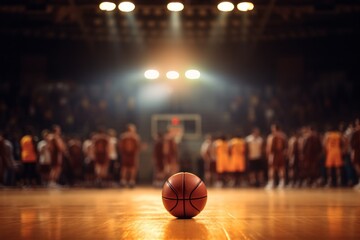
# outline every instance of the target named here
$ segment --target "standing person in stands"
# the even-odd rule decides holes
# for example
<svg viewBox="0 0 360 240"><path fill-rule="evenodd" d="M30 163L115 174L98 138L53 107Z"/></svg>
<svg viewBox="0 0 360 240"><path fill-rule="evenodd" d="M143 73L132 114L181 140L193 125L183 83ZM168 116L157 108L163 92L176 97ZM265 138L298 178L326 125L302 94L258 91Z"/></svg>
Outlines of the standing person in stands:
<svg viewBox="0 0 360 240"><path fill-rule="evenodd" d="M103 181L107 179L110 159L109 156L109 137L105 132L103 128L99 128L98 132L93 135L92 137L92 141L94 153L95 171L95 183L97 187L103 187Z"/></svg>
<svg viewBox="0 0 360 240"><path fill-rule="evenodd" d="M23 165L23 179L25 187L28 187L33 186L36 184L37 174L37 169L36 171L38 156L35 139L32 129L30 127L25 130L26 134L22 137L20 141L21 149L21 157Z"/></svg>
<svg viewBox="0 0 360 240"><path fill-rule="evenodd" d="M136 179L138 168L139 161L140 145L140 141L141 143L140 137L137 133L136 126L133 124L128 124L125 132L120 135L119 144L119 151L121 155L121 177L120 186L128 186L132 188L136 185Z"/></svg>
<svg viewBox="0 0 360 240"><path fill-rule="evenodd" d="M53 132L50 137L50 149L51 161L50 180L48 186L52 188L56 188L60 186L56 183L59 179L62 169L62 165L67 154L67 150L66 145L62 136L61 127L58 125L54 125L52 129L53 129Z"/></svg>
<svg viewBox="0 0 360 240"><path fill-rule="evenodd" d="M280 189L285 186L285 167L286 155L287 145L286 136L281 130L279 126L274 123L271 127L271 134L268 136L266 149L268 160L268 184L266 185L266 189L272 189L274 186L274 177L276 171L279 177L279 181L278 188Z"/></svg>
<svg viewBox="0 0 360 240"><path fill-rule="evenodd" d="M351 159L355 168L357 174L359 178L358 183L358 184L354 186L354 189L360 189L360 122L358 118L355 122L354 132L353 132L351 140L351 149L352 147Z"/></svg>
<svg viewBox="0 0 360 240"><path fill-rule="evenodd" d="M332 176L331 172L332 168L335 168L336 180L336 182L337 186L341 186L341 168L343 164L342 155L342 148L343 144L342 139L342 134L338 130L334 129L331 131L326 132L324 139L324 144L326 152L326 160L325 164L327 171L327 182L326 186L329 187L332 185Z"/></svg>
<svg viewBox="0 0 360 240"><path fill-rule="evenodd" d="M253 186L260 186L263 184L264 180L265 165L264 154L264 141L260 134L260 130L258 128L254 128L251 135L247 136L245 140L246 140L247 144L247 152L249 176L250 184Z"/></svg>

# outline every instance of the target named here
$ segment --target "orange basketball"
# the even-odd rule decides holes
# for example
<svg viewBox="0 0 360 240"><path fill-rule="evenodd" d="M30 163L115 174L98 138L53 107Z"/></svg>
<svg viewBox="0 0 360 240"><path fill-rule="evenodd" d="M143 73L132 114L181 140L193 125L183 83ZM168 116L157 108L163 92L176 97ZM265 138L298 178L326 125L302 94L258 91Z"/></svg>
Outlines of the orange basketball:
<svg viewBox="0 0 360 240"><path fill-rule="evenodd" d="M201 179L195 175L187 172L181 172L171 176L165 183L163 187L162 194L162 199L164 206L167 210L170 213L174 216L180 218L191 218L199 214L204 208L206 204L207 200L207 190L205 185Z"/></svg>

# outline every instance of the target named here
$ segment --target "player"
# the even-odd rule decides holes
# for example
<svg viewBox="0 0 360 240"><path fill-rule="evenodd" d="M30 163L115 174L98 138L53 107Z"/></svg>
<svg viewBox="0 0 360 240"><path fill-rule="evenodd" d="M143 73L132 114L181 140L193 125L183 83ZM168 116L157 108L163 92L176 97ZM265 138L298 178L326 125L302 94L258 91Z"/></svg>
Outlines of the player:
<svg viewBox="0 0 360 240"><path fill-rule="evenodd" d="M231 180L230 181L229 186L234 186L238 184L240 184L240 179L241 175L245 172L246 166L245 160L246 152L246 143L244 139L238 134L239 135L236 135L230 140L228 144L229 150L229 164L227 168L230 175Z"/></svg>
<svg viewBox="0 0 360 240"><path fill-rule="evenodd" d="M46 129L42 131L42 137L43 139L38 143L37 147L39 155L39 158L40 172L42 184L47 185L49 180L49 175L51 166L51 162L50 143L50 135L51 137L50 131Z"/></svg>
<svg viewBox="0 0 360 240"><path fill-rule="evenodd" d="M168 130L165 135L164 137L163 144L164 164L165 176L167 178L178 172L179 172L178 153L178 149L175 136L172 132Z"/></svg>
<svg viewBox="0 0 360 240"><path fill-rule="evenodd" d="M300 131L295 131L289 139L288 142L288 176L289 180L288 187L295 187L299 177L299 166L301 159L302 155L301 152L301 144L303 136L302 137Z"/></svg>
<svg viewBox="0 0 360 240"><path fill-rule="evenodd" d="M259 128L254 128L252 132L249 136L246 137L247 149L248 167L250 184L253 186L259 186L263 184L264 178L264 169L265 171L264 162L264 141L262 137L260 136L260 132Z"/></svg>
<svg viewBox="0 0 360 240"><path fill-rule="evenodd" d="M200 151L200 155L203 161L204 167L204 175L205 183L209 186L213 185L214 177L214 167L215 161L212 150L213 141L212 136L208 134L208 135L205 136L204 141L201 145Z"/></svg>
<svg viewBox="0 0 360 240"><path fill-rule="evenodd" d="M140 137L137 133L135 124L128 124L126 132L122 133L119 140L119 151L121 155L121 161L122 159L121 168L121 178L120 185L125 186L134 187L136 183L136 179L138 168L139 161L140 145Z"/></svg>
<svg viewBox="0 0 360 240"><path fill-rule="evenodd" d="M342 159L342 136L340 132L336 130L332 130L334 131L330 131L326 132L324 139L324 144L326 152L326 159L325 166L327 170L327 182L326 187L330 187L331 185L332 180L331 175L331 169L334 168L336 169L336 180L337 186L341 186L341 168L343 164Z"/></svg>
<svg viewBox="0 0 360 240"><path fill-rule="evenodd" d="M354 189L360 189L360 122L358 118L355 122L355 125L353 134L351 140L351 146L352 150L351 155L351 159L355 168L357 174L359 178L358 183L358 184L354 186Z"/></svg>
<svg viewBox="0 0 360 240"><path fill-rule="evenodd" d="M24 186L27 187L34 185L37 177L37 172L36 168L38 159L38 155L36 145L35 139L31 129L29 128L27 129L26 130L26 135L22 137L20 141L21 149L21 157L23 165L23 174Z"/></svg>
<svg viewBox="0 0 360 240"><path fill-rule="evenodd" d="M267 147L268 165L268 179L269 177L268 183L265 188L268 189L272 189L274 186L274 176L276 170L280 178L279 179L278 189L284 188L285 184L285 162L287 146L286 135L281 131L279 126L274 123L271 127L271 133L267 139L267 144L266 149Z"/></svg>
<svg viewBox="0 0 360 240"><path fill-rule="evenodd" d="M118 176L119 165L117 147L118 143L116 130L114 129L108 129L109 141L109 154L110 162L109 171L109 175L112 180L115 180L116 176L117 174Z"/></svg>
<svg viewBox="0 0 360 240"><path fill-rule="evenodd" d="M321 164L320 164L323 153L323 148L321 144L321 139L319 135L313 127L309 127L304 139L302 150L303 155L302 159L303 163L303 178L307 184L313 187L318 187L320 184L320 168Z"/></svg>
<svg viewBox="0 0 360 240"><path fill-rule="evenodd" d="M3 183L5 185L13 183L9 180L11 179L6 179L6 176L8 176L10 172L10 171L14 170L15 166L15 164L12 152L13 152L13 147L10 141L6 139L5 139L4 135L0 131L0 187Z"/></svg>
<svg viewBox="0 0 360 240"><path fill-rule="evenodd" d="M220 135L215 141L213 145L216 159L216 165L217 181L215 185L217 187L221 187L224 185L225 181L226 174L229 160L228 147L228 143L227 143L225 135Z"/></svg>
<svg viewBox="0 0 360 240"><path fill-rule="evenodd" d="M84 140L82 147L83 154L84 158L84 171L85 185L90 186L92 182L94 179L94 158L95 160L94 151L94 146L91 139L92 139L95 134L94 132L90 134L88 138Z"/></svg>
<svg viewBox="0 0 360 240"><path fill-rule="evenodd" d="M109 155L109 137L102 128L99 128L98 132L93 135L92 138L92 142L94 154L94 162L95 178L95 183L97 187L103 187L104 182L103 181L107 179L108 173L108 169L110 160Z"/></svg>
<svg viewBox="0 0 360 240"><path fill-rule="evenodd" d="M165 177L165 172L164 168L165 162L165 158L163 149L164 145L164 134L162 133L158 133L158 135L155 141L153 149L153 153L154 173L154 178L153 183L154 187L159 187L163 186Z"/></svg>
<svg viewBox="0 0 360 240"><path fill-rule="evenodd" d="M49 136L50 142L50 151L51 161L50 180L48 186L48 187L53 188L57 188L61 186L56 183L59 179L62 169L62 165L64 161L64 159L67 154L67 149L61 133L61 127L58 125L54 125L52 134Z"/></svg>
<svg viewBox="0 0 360 240"><path fill-rule="evenodd" d="M70 169L67 170L70 172L71 179L69 179L71 184L75 184L79 181L83 180L83 167L84 159L82 149L82 144L80 140L78 138L74 137L75 138L71 138L68 142L69 160Z"/></svg>

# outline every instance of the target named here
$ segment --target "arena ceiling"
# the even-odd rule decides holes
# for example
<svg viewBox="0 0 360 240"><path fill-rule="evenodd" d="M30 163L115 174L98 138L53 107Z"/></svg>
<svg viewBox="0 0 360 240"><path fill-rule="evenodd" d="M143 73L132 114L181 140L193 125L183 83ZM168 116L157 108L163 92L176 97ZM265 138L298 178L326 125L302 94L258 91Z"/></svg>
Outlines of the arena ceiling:
<svg viewBox="0 0 360 240"><path fill-rule="evenodd" d="M182 42L188 44L201 45L212 39L215 43L230 44L255 44L273 42L284 40L305 40L314 38L329 37L358 36L360 24L360 0L344 0L340 1L330 0L288 0L284 1L268 0L261 0L253 1L255 7L253 11L247 12L233 11L222 17L216 6L219 1L192 0L194 1L185 1L185 8L180 17L181 33L178 37ZM161 44L172 39L172 26L171 13L166 8L166 1L134 1L136 8L131 17L117 10L110 13L104 12L99 9L99 0L29 0L25 1L13 0L2 0L0 4L0 35L2 39L27 39L51 41L56 40L83 42L90 45L113 43L126 44L141 43L152 44Z"/></svg>

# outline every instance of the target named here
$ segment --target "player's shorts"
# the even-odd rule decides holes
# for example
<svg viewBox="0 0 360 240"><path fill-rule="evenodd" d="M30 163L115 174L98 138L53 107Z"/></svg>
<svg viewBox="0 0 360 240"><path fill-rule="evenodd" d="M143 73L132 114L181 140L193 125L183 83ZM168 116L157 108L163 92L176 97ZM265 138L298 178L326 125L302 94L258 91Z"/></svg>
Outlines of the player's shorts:
<svg viewBox="0 0 360 240"><path fill-rule="evenodd" d="M354 164L360 165L360 151L354 151Z"/></svg>
<svg viewBox="0 0 360 240"><path fill-rule="evenodd" d="M95 160L96 164L107 164L109 160L109 159L106 153L95 153Z"/></svg>
<svg viewBox="0 0 360 240"><path fill-rule="evenodd" d="M229 157L229 162L227 167L227 171L230 172L244 172L245 170L245 158L243 157L231 157L230 159Z"/></svg>
<svg viewBox="0 0 360 240"><path fill-rule="evenodd" d="M336 151L332 152L328 152L327 154L325 166L328 168L335 167L341 167L343 165L342 160L341 151Z"/></svg>
<svg viewBox="0 0 360 240"><path fill-rule="evenodd" d="M53 157L51 160L51 167L53 168L57 167L61 167L62 165L62 157L56 156L57 157Z"/></svg>
<svg viewBox="0 0 360 240"><path fill-rule="evenodd" d="M49 173L51 169L51 165L49 164L42 164L41 166L40 164L40 169L39 169L41 174L47 174Z"/></svg>
<svg viewBox="0 0 360 240"><path fill-rule="evenodd" d="M96 176L104 177L107 176L108 170L108 164L101 164L95 163L95 172Z"/></svg>
<svg viewBox="0 0 360 240"><path fill-rule="evenodd" d="M264 163L262 159L260 158L258 159L253 159L248 161L249 164L248 169L251 172L256 172L264 170Z"/></svg>
<svg viewBox="0 0 360 240"><path fill-rule="evenodd" d="M217 159L216 164L216 172L218 173L222 173L228 171L227 166L228 168L228 159L220 159L222 160Z"/></svg>
<svg viewBox="0 0 360 240"><path fill-rule="evenodd" d="M211 161L210 164L210 172L212 173L216 173L216 161Z"/></svg>
<svg viewBox="0 0 360 240"><path fill-rule="evenodd" d="M283 153L272 153L274 154L270 155L268 165L269 163L269 167L278 168L284 168L285 166L285 157Z"/></svg>
<svg viewBox="0 0 360 240"><path fill-rule="evenodd" d="M136 156L134 155L122 155L122 158L121 167L124 167L131 168L136 166Z"/></svg>

